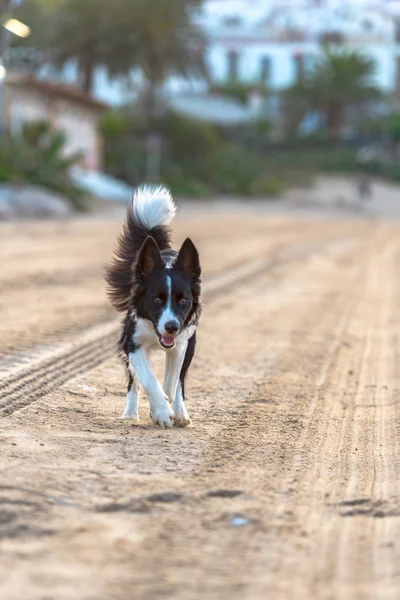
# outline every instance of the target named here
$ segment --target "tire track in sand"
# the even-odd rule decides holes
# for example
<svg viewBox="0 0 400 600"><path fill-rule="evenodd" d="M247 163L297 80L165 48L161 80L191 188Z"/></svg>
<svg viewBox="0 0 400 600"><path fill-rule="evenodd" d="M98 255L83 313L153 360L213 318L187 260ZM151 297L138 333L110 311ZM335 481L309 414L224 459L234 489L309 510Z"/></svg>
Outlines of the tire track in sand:
<svg viewBox="0 0 400 600"><path fill-rule="evenodd" d="M6 375L0 378L0 416L8 416L13 412L27 406L58 387L73 377L100 364L112 356L116 350L116 342L120 324L114 321L90 329L79 336L78 341L60 344L47 350L42 348L35 349L31 359L24 357L24 367L12 365L7 368ZM243 285L248 281L287 262L300 261L317 250L320 252L331 244L343 243L343 238L333 238L322 243L302 244L285 250L272 259L264 258L247 261L240 266L224 273L205 282L204 291L206 301L210 301L215 297L236 285Z"/></svg>

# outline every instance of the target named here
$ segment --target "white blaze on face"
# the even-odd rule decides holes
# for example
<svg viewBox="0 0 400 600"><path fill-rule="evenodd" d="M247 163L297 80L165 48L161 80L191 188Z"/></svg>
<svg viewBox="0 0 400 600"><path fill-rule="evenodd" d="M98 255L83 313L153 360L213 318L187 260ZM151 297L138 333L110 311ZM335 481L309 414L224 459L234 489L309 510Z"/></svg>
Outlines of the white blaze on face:
<svg viewBox="0 0 400 600"><path fill-rule="evenodd" d="M179 322L178 318L172 310L171 306L172 302L172 281L170 276L166 276L167 287L168 293L167 302L165 307L160 317L158 324L158 331L161 336L166 336L171 335L166 331L165 326L167 322L174 321Z"/></svg>

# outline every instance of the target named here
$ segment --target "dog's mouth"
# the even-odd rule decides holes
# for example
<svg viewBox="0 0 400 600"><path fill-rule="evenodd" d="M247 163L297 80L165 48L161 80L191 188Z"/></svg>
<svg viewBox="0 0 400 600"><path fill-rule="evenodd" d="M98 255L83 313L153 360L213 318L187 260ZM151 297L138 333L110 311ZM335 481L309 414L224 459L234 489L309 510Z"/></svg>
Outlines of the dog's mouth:
<svg viewBox="0 0 400 600"><path fill-rule="evenodd" d="M176 341L176 337L171 335L170 336L166 335L161 335L159 334L158 336L161 346L167 349L173 348L175 345Z"/></svg>

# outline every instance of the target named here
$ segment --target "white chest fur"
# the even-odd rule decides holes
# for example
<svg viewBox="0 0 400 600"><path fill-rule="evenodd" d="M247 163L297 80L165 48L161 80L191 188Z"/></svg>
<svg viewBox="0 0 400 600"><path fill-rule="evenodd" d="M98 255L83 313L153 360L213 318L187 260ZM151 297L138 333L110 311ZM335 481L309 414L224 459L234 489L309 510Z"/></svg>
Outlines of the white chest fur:
<svg viewBox="0 0 400 600"><path fill-rule="evenodd" d="M159 343L158 338L155 332L153 325L150 320L145 319L141 318L137 318L136 326L135 331L133 337L133 341L135 345L147 347L145 348L150 349L161 347Z"/></svg>

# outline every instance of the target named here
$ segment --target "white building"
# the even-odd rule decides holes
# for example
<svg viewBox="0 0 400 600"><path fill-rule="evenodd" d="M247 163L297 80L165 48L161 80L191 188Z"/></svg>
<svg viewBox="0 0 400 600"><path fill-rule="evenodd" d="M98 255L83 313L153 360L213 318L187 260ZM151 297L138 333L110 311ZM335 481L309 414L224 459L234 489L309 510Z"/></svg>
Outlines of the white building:
<svg viewBox="0 0 400 600"><path fill-rule="evenodd" d="M376 84L384 90L390 90L396 88L397 72L397 57L400 53L400 46L396 41L396 21L393 8L396 3L359 0L280 0L270 3L267 9L265 1L255 0L251 5L245 0L208 0L202 15L197 18L209 36L208 62L213 80L220 83L235 80L250 84L266 84L272 89L279 90L292 84L301 70L306 68L321 52L321 43L326 38L343 40L346 48L361 50L376 61Z"/></svg>

